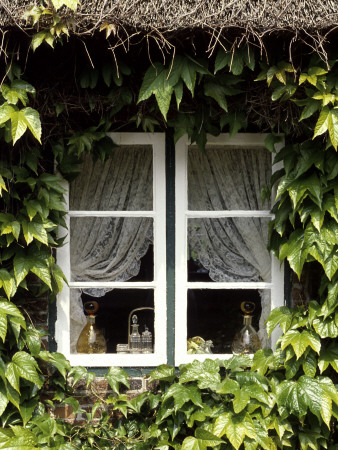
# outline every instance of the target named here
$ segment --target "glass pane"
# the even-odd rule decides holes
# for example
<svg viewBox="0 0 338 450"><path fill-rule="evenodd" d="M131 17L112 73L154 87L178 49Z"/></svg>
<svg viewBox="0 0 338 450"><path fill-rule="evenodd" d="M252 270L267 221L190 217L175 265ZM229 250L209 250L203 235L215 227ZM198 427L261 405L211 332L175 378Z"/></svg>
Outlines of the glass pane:
<svg viewBox="0 0 338 450"><path fill-rule="evenodd" d="M84 313L84 309L88 307L88 303L97 302L99 307L95 313L95 325L102 334L106 343L106 353L117 353L117 345L126 352L136 353L131 347L129 337L129 351L120 345L128 346L128 336L133 332L133 316L136 315L137 323L134 324L134 329L140 336L142 345L142 335L147 329L149 333L143 334L143 344L150 341L144 337L151 338L151 343L152 349L154 342L154 293L152 289L87 289L82 291L78 289L71 289L71 303L70 307L71 327L71 352L76 353L77 343L78 339L88 319L88 315ZM149 346L141 345L141 351L137 351L137 353L152 353L153 349L149 350ZM130 328L128 332L128 322L130 319ZM136 343L134 338L131 343ZM139 308L141 310L132 311ZM148 347L148 351L144 350Z"/></svg>
<svg viewBox="0 0 338 450"><path fill-rule="evenodd" d="M70 184L70 210L124 211L144 211L153 209L153 154L152 146L122 146L113 150L113 156L104 163L99 160L94 163L90 157L86 156L82 165L82 169L80 175Z"/></svg>
<svg viewBox="0 0 338 450"><path fill-rule="evenodd" d="M271 258L267 248L268 224L270 219L264 218L190 218L188 222L188 281L244 282L271 282Z"/></svg>
<svg viewBox="0 0 338 450"><path fill-rule="evenodd" d="M207 146L205 153L201 152L197 146L191 145L188 151L188 210L270 210L270 200L262 204L261 192L262 188L270 183L271 171L271 155L267 149L260 147L247 149L242 147L226 146Z"/></svg>
<svg viewBox="0 0 338 450"><path fill-rule="evenodd" d="M132 218L70 217L70 241L71 281L94 281L98 282L121 281L152 281L154 272L153 265L153 219L140 217Z"/></svg>
<svg viewBox="0 0 338 450"><path fill-rule="evenodd" d="M192 344L189 345L188 353L204 352L203 350L204 342L212 340L211 352L215 354L232 353L231 345L236 334L243 326L243 313L241 310L241 303L244 301L250 301L255 303L255 309L252 316L252 325L257 332L261 328L260 336L264 336L264 321L262 322L263 315L265 316L266 311L270 311L270 302L260 301L266 297L270 298L270 291L265 291L238 289L235 290L195 289L188 290L187 330L188 340L192 338ZM264 337L261 340L262 346L268 345ZM263 304L264 314L262 313L262 306ZM194 347L194 342L199 348Z"/></svg>

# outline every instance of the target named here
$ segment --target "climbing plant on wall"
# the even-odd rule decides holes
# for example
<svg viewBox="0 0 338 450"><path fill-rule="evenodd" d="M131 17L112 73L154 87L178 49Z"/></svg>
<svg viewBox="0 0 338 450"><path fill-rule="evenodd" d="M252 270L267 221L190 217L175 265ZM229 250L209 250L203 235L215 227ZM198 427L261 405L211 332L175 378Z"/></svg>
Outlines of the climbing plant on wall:
<svg viewBox="0 0 338 450"><path fill-rule="evenodd" d="M252 45L220 47L209 60L200 52L178 51L165 57L157 52L139 65L131 64L126 56L106 58L109 52L103 52L95 58L88 41L85 45L86 64L76 64L80 49L70 38L71 30L64 10L77 8L77 1L54 1L29 9L24 16L40 29L33 37L24 73L8 52L1 88L0 113L1 162L0 167L1 223L0 312L0 448L40 448L46 446L57 448L104 448L105 442L118 448L179 448L186 449L227 448L334 448L338 413L338 395L334 385L337 379L338 295L338 153L338 74L335 60L322 60L317 56L286 61L276 53L264 59ZM274 352L267 349L257 352L252 361L236 356L228 362L194 363L181 367L179 373L167 366L156 368L149 377L160 382L157 388L130 401L119 392L119 383L128 387L127 374L119 369L110 369L106 376L115 394L107 402L120 416L112 423L110 415L102 415L101 422L86 428L67 426L49 415L57 403L68 402L77 411L79 404L72 396L71 376L74 384L83 376L89 385L94 376L83 368L72 368L62 355L45 351L41 339L45 332L34 327L25 314L25 298L48 292L53 298L66 281L55 261L55 250L63 241L57 237L57 228L64 225L62 177L73 179L84 152L96 158L108 159L113 145L106 131L131 128L149 131L172 129L174 141L186 133L204 151L207 135L228 132L232 135L242 130L272 131L265 144L271 152L283 131L286 145L275 157L275 162L283 161L283 168L275 173L270 183L278 189L269 239L270 250L282 261L286 260L299 278L308 264L317 264L321 282L317 297L308 304L292 309L284 307L272 311L267 324L269 333L279 324L283 333ZM36 63L40 51L62 62L65 73L52 67L46 75ZM43 403L40 394L47 388L55 397ZM101 29L108 36L114 29L107 24ZM53 174L55 160L61 176ZM88 418L94 419L97 404Z"/></svg>

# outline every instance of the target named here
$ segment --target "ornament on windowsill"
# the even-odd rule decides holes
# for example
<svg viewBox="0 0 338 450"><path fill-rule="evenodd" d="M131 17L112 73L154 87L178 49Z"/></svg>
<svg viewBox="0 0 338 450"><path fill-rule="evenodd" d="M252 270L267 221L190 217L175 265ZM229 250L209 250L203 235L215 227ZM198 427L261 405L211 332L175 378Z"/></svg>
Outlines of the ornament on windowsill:
<svg viewBox="0 0 338 450"><path fill-rule="evenodd" d="M232 350L233 354L253 354L261 348L261 343L258 334L252 325L252 315L255 309L255 302L245 301L241 303L241 309L244 313L243 320L243 327L235 336L232 343Z"/></svg>
<svg viewBox="0 0 338 450"><path fill-rule="evenodd" d="M210 340L205 341L202 337L198 336L194 336L196 337L189 338L187 342L187 353L190 354L212 354L211 346L212 348L214 343Z"/></svg>
<svg viewBox="0 0 338 450"><path fill-rule="evenodd" d="M87 323L82 330L78 339L76 347L77 353L85 353L89 354L98 353L106 353L107 349L106 341L101 331L97 327L95 323L95 314L99 307L98 302L94 301L89 301L84 304L84 309L87 314Z"/></svg>

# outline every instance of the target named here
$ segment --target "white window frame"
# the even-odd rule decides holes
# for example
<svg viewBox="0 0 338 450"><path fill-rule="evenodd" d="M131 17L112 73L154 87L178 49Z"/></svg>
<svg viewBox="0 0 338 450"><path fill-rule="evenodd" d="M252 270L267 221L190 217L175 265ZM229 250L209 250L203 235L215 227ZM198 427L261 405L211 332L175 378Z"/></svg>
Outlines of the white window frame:
<svg viewBox="0 0 338 450"><path fill-rule="evenodd" d="M69 286L65 285L62 291L57 297L57 318L55 326L55 336L58 351L62 352L69 360L72 365L81 365L89 367L104 367L115 366L134 367L155 366L167 362L166 289L166 200L165 164L165 133L107 133L118 146L139 145L151 145L153 149L153 211L69 211L69 188L68 183L65 184L66 192L66 208L68 212L66 216L66 223L69 231L70 217L153 217L154 229L154 280L150 282L73 282L69 281ZM70 354L70 288L101 288L109 287L123 289L153 289L154 293L155 322L154 327L154 354L118 354L114 353L100 354ZM57 261L64 271L66 278L70 281L70 249L68 237L64 246L57 249ZM121 336L121 343L127 342L128 326L126 322L125 335ZM111 321L113 327L115 320L112 316ZM67 230L63 230L63 235L68 234Z"/></svg>
<svg viewBox="0 0 338 450"><path fill-rule="evenodd" d="M208 358L217 359L229 359L233 354L187 354L187 297L188 289L271 289L271 309L284 305L284 270L277 259L271 254L271 282L188 282L187 265L187 222L189 218L200 218L251 217L274 218L269 210L257 211L249 210L243 211L239 210L223 211L188 211L188 190L187 157L190 141L187 136L183 136L176 144L176 178L175 182L176 190L176 223L175 227L176 241L175 247L176 251L175 272L176 270L175 289L175 365ZM242 146L246 148L264 146L264 141L266 134L248 133L244 134L237 134L231 138L228 133L216 137L208 135L206 146ZM280 334L280 330L275 330L271 336L271 344L273 348ZM277 165L272 167L272 172L276 171L279 167ZM279 144L276 149L281 148L283 144Z"/></svg>

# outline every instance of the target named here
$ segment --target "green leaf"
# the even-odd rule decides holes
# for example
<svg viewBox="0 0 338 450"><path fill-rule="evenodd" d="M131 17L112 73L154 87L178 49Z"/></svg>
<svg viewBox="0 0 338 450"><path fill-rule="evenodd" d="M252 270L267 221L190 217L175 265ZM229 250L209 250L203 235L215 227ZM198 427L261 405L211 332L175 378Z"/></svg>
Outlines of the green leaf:
<svg viewBox="0 0 338 450"><path fill-rule="evenodd" d="M205 450L207 449L207 445L202 441L192 436L190 436L185 438L182 444L181 450Z"/></svg>
<svg viewBox="0 0 338 450"><path fill-rule="evenodd" d="M304 416L307 410L307 405L304 398L304 393L302 389L298 385L297 381L284 380L281 384L277 386L277 402L282 419L287 417L286 413L293 413L300 417Z"/></svg>
<svg viewBox="0 0 338 450"><path fill-rule="evenodd" d="M128 375L123 369L116 367L111 367L108 372L105 376L110 386L115 393L119 394L119 382L128 388L130 387L130 385L128 379Z"/></svg>
<svg viewBox="0 0 338 450"><path fill-rule="evenodd" d="M331 142L336 151L337 150L338 144L338 109L331 109L327 119L327 125Z"/></svg>
<svg viewBox="0 0 338 450"><path fill-rule="evenodd" d="M290 266L298 276L300 278L303 266L307 258L309 252L309 248L305 245L304 240L304 230L298 229L291 233L288 241L282 245L280 249L279 256L280 262L287 258L290 264Z"/></svg>
<svg viewBox="0 0 338 450"><path fill-rule="evenodd" d="M316 331L322 339L329 338L333 338L333 339L338 337L338 328L333 317L330 317L324 320L322 318L318 318L313 321L313 326Z"/></svg>
<svg viewBox="0 0 338 450"><path fill-rule="evenodd" d="M38 404L38 400L37 398L33 398L24 402L20 405L20 414L22 418L24 427L32 417L34 411Z"/></svg>
<svg viewBox="0 0 338 450"><path fill-rule="evenodd" d="M324 133L328 130L328 118L330 113L330 109L328 107L324 107L321 112L315 127L313 139L314 138Z"/></svg>
<svg viewBox="0 0 338 450"><path fill-rule="evenodd" d="M338 373L338 347L335 342L333 342L325 349L321 351L318 360L318 365L320 372L321 373L322 373L326 370L329 365Z"/></svg>
<svg viewBox="0 0 338 450"><path fill-rule="evenodd" d="M9 402L9 400L7 397L7 393L5 388L3 384L0 384L0 417L3 414Z"/></svg>
<svg viewBox="0 0 338 450"><path fill-rule="evenodd" d="M11 119L12 114L16 112L17 110L17 108L15 108L7 103L3 103L5 104L0 105L0 125L1 125Z"/></svg>
<svg viewBox="0 0 338 450"><path fill-rule="evenodd" d="M271 133L265 138L264 143L265 147L272 153L276 153L275 144L280 143L283 141L283 137L279 135L276 135Z"/></svg>
<svg viewBox="0 0 338 450"><path fill-rule="evenodd" d="M176 55L170 71L168 82L169 81L174 87L178 82L181 78L190 92L193 97L194 93L197 73L202 74L209 74L209 72L205 66L191 57L187 55Z"/></svg>
<svg viewBox="0 0 338 450"><path fill-rule="evenodd" d="M151 381L158 380L166 381L170 382L174 381L175 377L176 377L175 372L175 368L171 366L164 364L157 367L149 373L149 377Z"/></svg>
<svg viewBox="0 0 338 450"><path fill-rule="evenodd" d="M5 269L0 269L0 287L3 287L8 299L9 299L15 294L16 290L16 285L14 276L13 276Z"/></svg>
<svg viewBox="0 0 338 450"><path fill-rule="evenodd" d="M196 360L189 364L180 367L181 372L179 380L179 383L184 383L192 381L196 381L200 389L209 388L215 390L219 387L220 379L219 369L219 365L215 360L207 359L202 362Z"/></svg>
<svg viewBox="0 0 338 450"><path fill-rule="evenodd" d="M201 393L196 385L185 385L175 383L175 384L171 385L163 397L163 403L172 397L174 399L175 411L177 411L186 403L190 401L196 405L202 407Z"/></svg>
<svg viewBox="0 0 338 450"><path fill-rule="evenodd" d="M139 93L138 103L147 99L153 94L154 94L158 105L161 112L165 120L168 112L173 91L176 83L172 84L168 75L168 70L161 63L156 63L148 69L144 77Z"/></svg>
<svg viewBox="0 0 338 450"><path fill-rule="evenodd" d="M205 83L204 88L204 95L208 96L214 99L222 109L228 112L228 110L226 98L227 88L219 84L210 81L210 82Z"/></svg>
<svg viewBox="0 0 338 450"><path fill-rule="evenodd" d="M216 56L215 63L214 74L215 74L220 70L229 65L230 65L231 61L231 53L229 52L224 51L222 48L220 48Z"/></svg>
<svg viewBox="0 0 338 450"><path fill-rule="evenodd" d="M39 369L37 364L35 360L32 356L25 352L19 351L12 356L12 361L7 365L6 376L13 387L19 392L19 377L23 378L35 384L39 387L41 387L43 383L37 371Z"/></svg>
<svg viewBox="0 0 338 450"><path fill-rule="evenodd" d="M28 245L32 242L34 238L46 245L48 245L48 239L46 230L43 225L42 223L34 222L30 222L22 221L22 227L24 236L27 243Z"/></svg>
<svg viewBox="0 0 338 450"><path fill-rule="evenodd" d="M10 117L11 121L13 145L20 139L25 132L28 127L31 132L36 139L41 143L41 124L38 112L32 108L28 107L21 110L12 112Z"/></svg>
<svg viewBox="0 0 338 450"><path fill-rule="evenodd" d="M25 319L17 307L12 303L3 299L0 299L0 314L9 315L10 315L21 318L23 320Z"/></svg>
<svg viewBox="0 0 338 450"><path fill-rule="evenodd" d="M307 103L302 111L299 121L304 120L310 117L321 108L321 102L317 100L311 99L307 99Z"/></svg>
<svg viewBox="0 0 338 450"><path fill-rule="evenodd" d="M56 352L51 353L47 351L40 351L39 355L37 356L42 360L47 362L58 370L65 380L67 376L67 374L71 369L70 363L69 362L63 354Z"/></svg>
<svg viewBox="0 0 338 450"><path fill-rule="evenodd" d="M228 413L221 414L215 421L213 429L214 434L219 437L226 435L232 445L238 450L246 436L255 440L256 436L255 428L251 418L248 414L244 414L243 412L239 414Z"/></svg>
<svg viewBox="0 0 338 450"><path fill-rule="evenodd" d="M282 336L280 341L281 343L281 349L283 350L289 345L291 345L298 359L302 356L306 349L310 346L315 352L319 354L321 346L321 343L318 335L312 331L304 330L300 332L297 330L289 330Z"/></svg>
<svg viewBox="0 0 338 450"><path fill-rule="evenodd" d="M222 443L224 443L224 441L210 432L206 430L198 427L195 431L195 437L190 436L184 439L182 445L181 450L205 450L209 447L218 447Z"/></svg>
<svg viewBox="0 0 338 450"><path fill-rule="evenodd" d="M37 356L39 354L41 347L41 341L40 334L37 329L33 328L35 327L30 326L26 332L26 336L25 336L27 344L28 347L30 352L33 356Z"/></svg>
<svg viewBox="0 0 338 450"><path fill-rule="evenodd" d="M32 44L33 52L41 45L44 40L53 48L54 37L53 37L49 31L41 31L32 36Z"/></svg>

